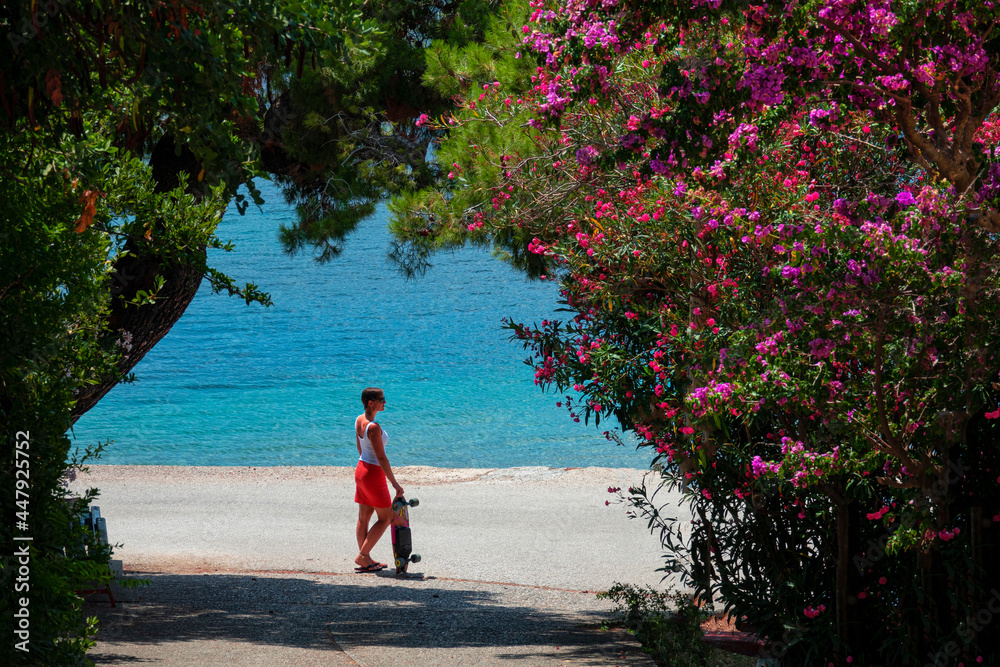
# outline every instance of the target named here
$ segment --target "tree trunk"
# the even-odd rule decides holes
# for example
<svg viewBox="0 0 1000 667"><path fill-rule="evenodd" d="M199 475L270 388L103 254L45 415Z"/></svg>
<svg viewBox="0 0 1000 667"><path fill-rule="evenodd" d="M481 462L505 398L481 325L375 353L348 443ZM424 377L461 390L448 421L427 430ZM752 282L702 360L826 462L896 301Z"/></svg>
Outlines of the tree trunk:
<svg viewBox="0 0 1000 667"><path fill-rule="evenodd" d="M842 642L848 642L847 622L848 618L848 587L850 552L850 525L849 504L841 497L836 504L837 514L836 518L837 540L836 581L835 600L836 624L836 632L838 639Z"/></svg>
<svg viewBox="0 0 1000 667"><path fill-rule="evenodd" d="M203 277L202 273L191 266L170 262L129 242L124 253L116 262L110 289L113 296L106 338L110 344L130 345L118 366L119 375L102 379L96 384L83 386L78 391L72 413L73 424L120 382L165 335L183 314L197 292ZM188 173L188 191L198 196L197 175L201 168L194 154L185 146L177 153L172 137L168 135L159 141L150 158L156 192L166 192L177 187L180 173ZM158 275L165 280L154 304L131 306L126 304L141 290L151 291Z"/></svg>

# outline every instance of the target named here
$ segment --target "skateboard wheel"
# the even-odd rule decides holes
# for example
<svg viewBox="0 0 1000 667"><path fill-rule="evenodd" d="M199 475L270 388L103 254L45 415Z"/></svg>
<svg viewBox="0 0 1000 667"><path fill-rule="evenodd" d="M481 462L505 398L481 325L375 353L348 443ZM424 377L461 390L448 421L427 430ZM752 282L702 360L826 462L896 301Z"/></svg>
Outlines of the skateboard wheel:
<svg viewBox="0 0 1000 667"><path fill-rule="evenodd" d="M408 502L410 506L415 507L419 505L419 500L417 499L412 499Z"/></svg>
<svg viewBox="0 0 1000 667"><path fill-rule="evenodd" d="M397 570L403 567L404 563L402 560L397 558L396 560L395 558L395 566Z"/></svg>
<svg viewBox="0 0 1000 667"><path fill-rule="evenodd" d="M418 554L415 554L411 555L409 560L413 563L417 563L421 561L421 556Z"/></svg>

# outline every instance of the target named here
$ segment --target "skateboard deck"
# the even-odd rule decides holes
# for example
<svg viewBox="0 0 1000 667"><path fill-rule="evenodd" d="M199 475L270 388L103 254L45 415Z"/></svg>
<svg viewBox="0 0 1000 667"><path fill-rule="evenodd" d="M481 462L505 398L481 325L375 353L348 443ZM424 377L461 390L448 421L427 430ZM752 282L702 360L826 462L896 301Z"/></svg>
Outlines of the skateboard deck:
<svg viewBox="0 0 1000 667"><path fill-rule="evenodd" d="M412 553L412 547L408 508L417 506L419 502L416 498L408 501L403 497L396 498L391 506L392 514L391 537L397 575L406 572L409 564L419 562L421 556Z"/></svg>

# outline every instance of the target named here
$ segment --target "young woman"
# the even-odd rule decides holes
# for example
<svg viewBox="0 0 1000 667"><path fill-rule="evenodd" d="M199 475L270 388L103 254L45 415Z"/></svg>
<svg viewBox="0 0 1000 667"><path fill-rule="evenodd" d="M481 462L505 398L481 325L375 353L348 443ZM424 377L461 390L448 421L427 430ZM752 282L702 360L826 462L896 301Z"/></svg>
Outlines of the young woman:
<svg viewBox="0 0 1000 667"><path fill-rule="evenodd" d="M385 444L388 438L386 433L374 420L379 412L385 409L385 398L381 389L370 387L363 390L362 397L365 412L357 417L355 427L359 459L355 473L356 487L355 501L359 506L359 515L356 531L359 553L355 560L357 572L374 572L385 568L386 564L378 562L371 558L371 550L391 523L391 500L386 483L387 479L393 486L397 499L405 492L395 479L385 452ZM373 514L377 514L377 521L369 527Z"/></svg>

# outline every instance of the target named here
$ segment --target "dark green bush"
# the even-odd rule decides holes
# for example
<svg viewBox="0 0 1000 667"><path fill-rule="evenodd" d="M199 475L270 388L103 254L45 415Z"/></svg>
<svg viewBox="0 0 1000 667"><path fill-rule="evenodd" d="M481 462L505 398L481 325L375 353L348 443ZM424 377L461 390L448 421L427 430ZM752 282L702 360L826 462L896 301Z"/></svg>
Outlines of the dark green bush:
<svg viewBox="0 0 1000 667"><path fill-rule="evenodd" d="M680 593L669 593L657 591L650 587L639 587L628 584L617 583L606 592L598 594L598 598L611 600L615 604L610 625L623 627L633 633L657 664L666 667L715 667L713 648L702 641L703 633L701 625L710 615L694 604L690 597Z"/></svg>

